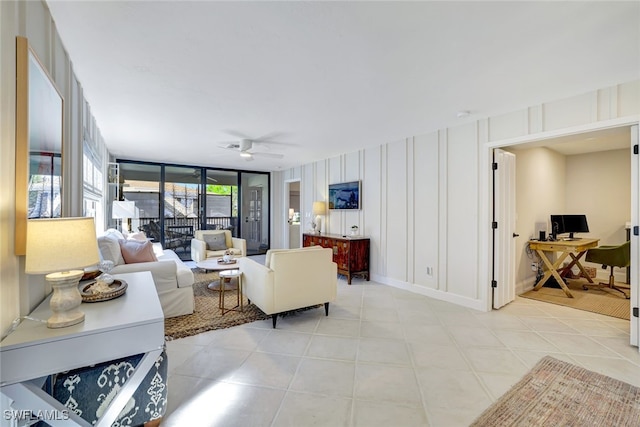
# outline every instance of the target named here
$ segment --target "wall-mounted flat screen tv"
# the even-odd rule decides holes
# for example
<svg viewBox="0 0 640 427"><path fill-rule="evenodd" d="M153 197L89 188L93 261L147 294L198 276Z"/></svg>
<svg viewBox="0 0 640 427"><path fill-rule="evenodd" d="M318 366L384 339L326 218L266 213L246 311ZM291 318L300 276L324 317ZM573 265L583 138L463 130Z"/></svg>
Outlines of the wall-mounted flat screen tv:
<svg viewBox="0 0 640 427"><path fill-rule="evenodd" d="M338 183L329 185L329 209L338 210L359 210L361 201L361 185L360 181L354 181L352 182Z"/></svg>

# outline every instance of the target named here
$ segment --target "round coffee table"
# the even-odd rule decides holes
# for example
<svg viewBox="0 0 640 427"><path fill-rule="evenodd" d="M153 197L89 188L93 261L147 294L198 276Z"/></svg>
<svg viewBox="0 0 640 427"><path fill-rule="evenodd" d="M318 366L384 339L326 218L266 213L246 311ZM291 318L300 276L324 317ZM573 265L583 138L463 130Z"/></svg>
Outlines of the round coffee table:
<svg viewBox="0 0 640 427"><path fill-rule="evenodd" d="M234 259L235 262L226 263L218 262L219 257L205 260L196 263L196 267L200 268L206 271L208 270L222 272L220 271L238 269L239 263L237 259ZM212 290L219 291L220 289L220 280L212 281L207 287ZM228 282L224 285L226 290L233 290L237 288L237 285Z"/></svg>

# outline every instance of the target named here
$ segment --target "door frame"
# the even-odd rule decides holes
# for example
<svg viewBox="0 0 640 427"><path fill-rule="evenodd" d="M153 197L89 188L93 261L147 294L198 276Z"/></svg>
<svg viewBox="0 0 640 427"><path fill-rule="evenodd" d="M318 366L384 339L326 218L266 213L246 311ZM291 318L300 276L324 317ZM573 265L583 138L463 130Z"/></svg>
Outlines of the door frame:
<svg viewBox="0 0 640 427"><path fill-rule="evenodd" d="M284 179L283 202L284 200L283 213L287 219L290 205L290 189L292 183L300 183L300 198L302 201L302 187L300 178ZM283 238L283 246L289 249L290 235L290 227L288 227L288 222L289 221L285 220L282 234ZM302 247L302 233L300 233L300 247Z"/></svg>
<svg viewBox="0 0 640 427"><path fill-rule="evenodd" d="M537 141L620 127L628 127L640 125L640 119L637 115L603 121L551 131L548 131L495 141L488 141L488 128L484 134L485 141L480 152L480 161L484 172L480 176L481 199L480 222L479 239L481 246L486 248L479 263L479 283L486 283L482 291L486 311L491 311L492 298L491 285L492 258L490 255L493 249L491 240L492 196L491 185L492 169L491 165L493 149L507 147ZM638 292L640 284L635 283L632 276L631 293L632 301L638 300L640 296L634 295L634 291ZM640 191L639 184L632 179L631 186L631 191ZM640 277L635 279L640 282ZM629 322L633 322L633 316Z"/></svg>

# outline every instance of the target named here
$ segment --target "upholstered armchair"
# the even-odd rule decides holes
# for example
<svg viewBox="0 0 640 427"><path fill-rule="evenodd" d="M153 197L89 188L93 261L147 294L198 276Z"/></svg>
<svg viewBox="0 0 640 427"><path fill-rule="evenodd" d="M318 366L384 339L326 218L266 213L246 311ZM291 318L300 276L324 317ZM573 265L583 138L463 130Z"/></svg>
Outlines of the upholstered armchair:
<svg viewBox="0 0 640 427"><path fill-rule="evenodd" d="M194 232L194 237L191 241L191 257L193 261L198 262L211 258L222 257L228 250L233 255L237 257L243 257L247 255L246 244L246 240L232 237L230 230L198 230Z"/></svg>
<svg viewBox="0 0 640 427"><path fill-rule="evenodd" d="M275 328L278 314L297 309L323 304L325 308L325 315L328 315L329 303L335 300L337 293L337 264L332 261L333 255L332 249L315 246L307 248L284 250L271 250L267 252L265 265L260 264L249 258L240 258L240 269L243 274L243 294L264 313L272 316L273 329Z"/></svg>
<svg viewBox="0 0 640 427"><path fill-rule="evenodd" d="M629 266L631 258L630 251L630 241L629 241L617 246L602 246L588 250L585 258L587 262L592 262L602 264L602 268L606 269L609 265L610 269L610 274L608 283L601 282L593 285L603 287L607 287L619 291L629 300L629 295L622 290L620 286L615 283L614 278L614 267L624 268ZM586 287L592 284L585 284Z"/></svg>

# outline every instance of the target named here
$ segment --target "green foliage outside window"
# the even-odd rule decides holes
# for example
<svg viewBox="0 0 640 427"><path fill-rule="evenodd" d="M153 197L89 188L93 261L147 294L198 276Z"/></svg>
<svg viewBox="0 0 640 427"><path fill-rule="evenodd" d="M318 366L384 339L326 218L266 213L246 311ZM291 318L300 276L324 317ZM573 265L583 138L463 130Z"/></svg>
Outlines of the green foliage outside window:
<svg viewBox="0 0 640 427"><path fill-rule="evenodd" d="M224 185L207 185L206 188L207 193L211 194L224 195L231 195L232 193L232 186Z"/></svg>

